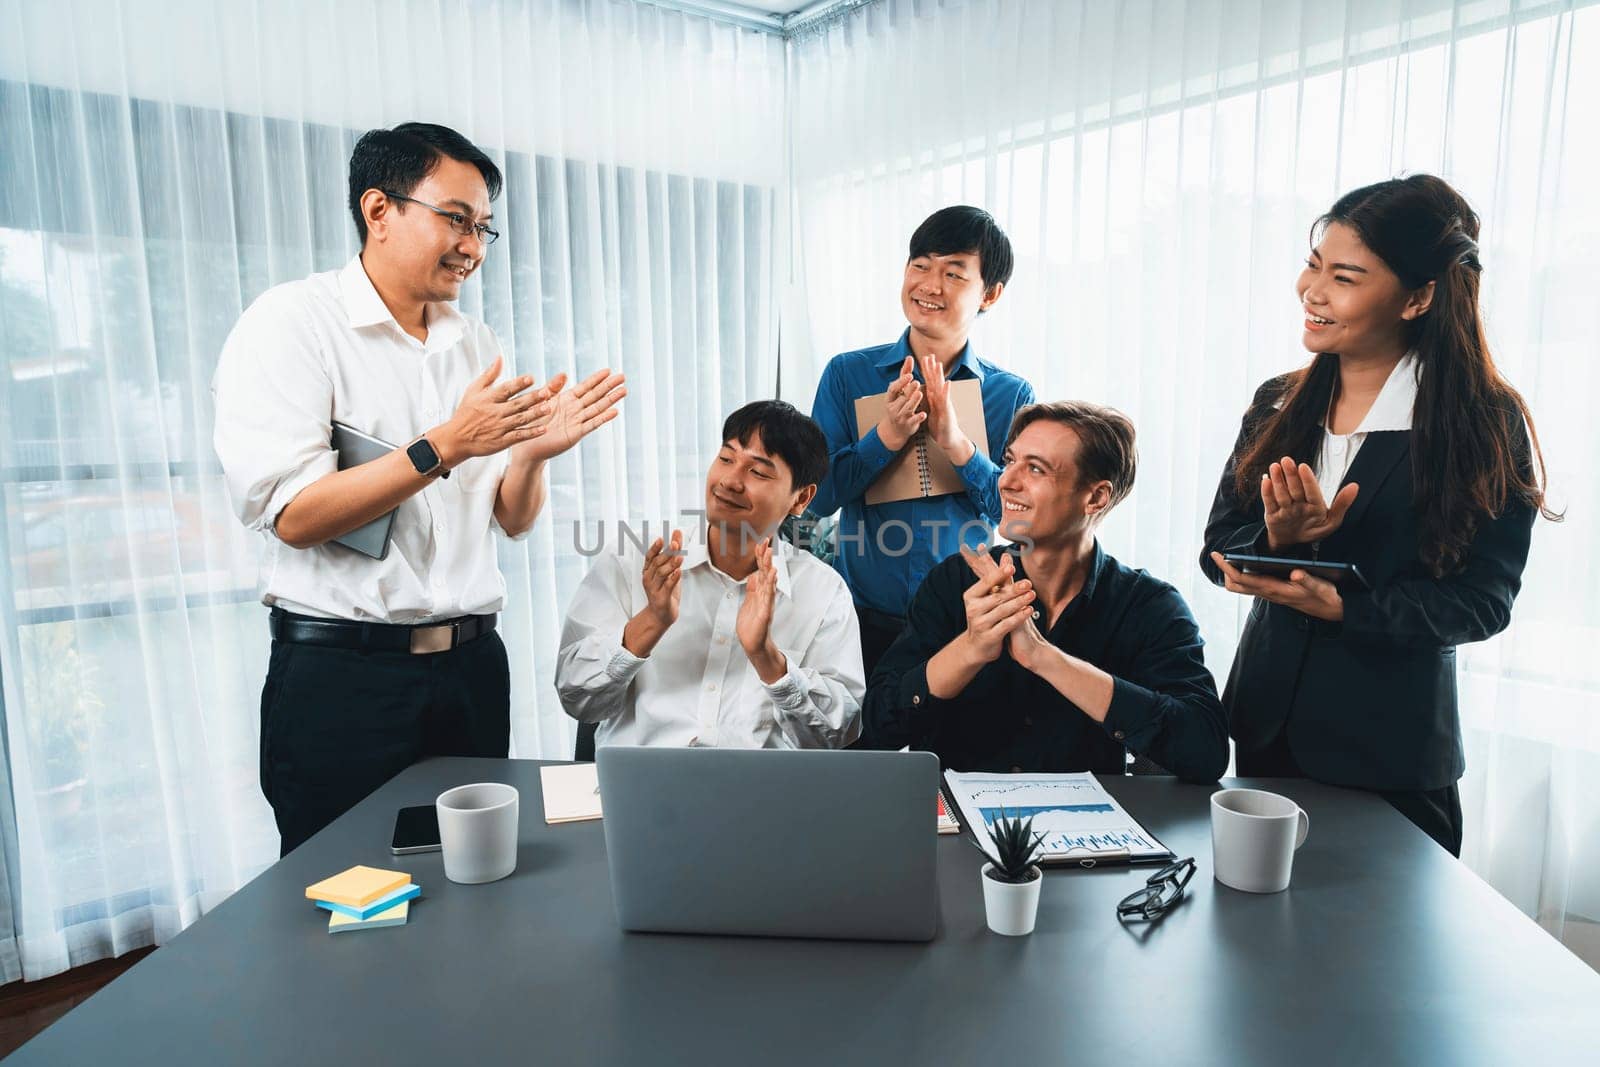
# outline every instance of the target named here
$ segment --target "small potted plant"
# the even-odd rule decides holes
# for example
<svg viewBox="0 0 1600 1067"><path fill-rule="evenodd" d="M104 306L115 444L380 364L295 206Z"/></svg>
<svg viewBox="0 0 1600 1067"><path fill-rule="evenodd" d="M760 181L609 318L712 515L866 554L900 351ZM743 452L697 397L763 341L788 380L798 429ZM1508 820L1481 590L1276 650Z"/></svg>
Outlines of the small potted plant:
<svg viewBox="0 0 1600 1067"><path fill-rule="evenodd" d="M1033 818L1008 817L1003 807L999 817L986 829L994 848L994 858L981 869L987 924L994 933L1010 936L1031 934L1035 925L1042 881L1042 870L1033 862L1044 834L1032 831Z"/></svg>

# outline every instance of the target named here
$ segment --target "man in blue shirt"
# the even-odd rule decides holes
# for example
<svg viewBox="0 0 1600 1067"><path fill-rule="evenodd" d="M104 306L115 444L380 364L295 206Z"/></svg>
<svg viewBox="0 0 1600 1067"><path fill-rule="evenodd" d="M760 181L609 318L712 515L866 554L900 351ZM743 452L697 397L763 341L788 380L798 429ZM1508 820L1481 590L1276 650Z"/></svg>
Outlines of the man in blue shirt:
<svg viewBox="0 0 1600 1067"><path fill-rule="evenodd" d="M866 676L902 629L911 596L934 565L956 552L960 543L975 546L990 540L1003 514L997 487L1000 458L1014 413L1035 399L1026 380L976 356L967 338L975 319L999 299L1013 269L1011 242L988 212L969 206L952 206L934 213L912 233L902 287L902 309L910 326L896 343L835 355L822 373L812 413L827 438L831 464L811 506L818 517L840 511L835 565L851 589L860 621ZM893 459L926 429L926 447L942 450L962 480L964 492L868 505L864 494ZM957 423L949 382L968 379L980 383L986 438L981 449ZM889 397L881 420L863 436L856 433L855 400L887 393Z"/></svg>

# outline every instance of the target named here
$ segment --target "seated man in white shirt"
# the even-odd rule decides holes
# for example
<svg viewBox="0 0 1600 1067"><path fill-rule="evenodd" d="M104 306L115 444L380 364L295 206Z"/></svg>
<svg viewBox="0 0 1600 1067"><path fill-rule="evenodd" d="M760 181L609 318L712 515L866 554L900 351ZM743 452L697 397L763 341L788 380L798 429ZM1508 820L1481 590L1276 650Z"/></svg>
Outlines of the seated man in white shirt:
<svg viewBox="0 0 1600 1067"><path fill-rule="evenodd" d="M596 745L610 744L766 748L842 748L858 737L865 684L854 604L844 581L830 566L773 536L785 517L803 513L828 465L826 442L818 425L785 402L758 401L733 412L723 426L723 443L708 472L705 494L706 533L685 546L682 531L655 540L645 554L635 547L599 558L574 596L562 635L557 671L557 691L569 716L597 725Z"/></svg>

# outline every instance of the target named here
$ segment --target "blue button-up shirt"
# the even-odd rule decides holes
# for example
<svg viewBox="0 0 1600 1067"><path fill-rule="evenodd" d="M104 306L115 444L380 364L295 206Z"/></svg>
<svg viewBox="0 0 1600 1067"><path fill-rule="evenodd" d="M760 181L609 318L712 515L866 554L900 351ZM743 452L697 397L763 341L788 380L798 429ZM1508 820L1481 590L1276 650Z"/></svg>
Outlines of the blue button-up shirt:
<svg viewBox="0 0 1600 1067"><path fill-rule="evenodd" d="M1015 411L1035 400L1032 388L1024 379L974 355L969 342L948 376L952 379L975 379L980 382L987 436L987 457L980 448L966 464L956 468L966 487L963 493L869 505L863 500L866 490L895 456L882 442L875 427L858 440L854 404L857 398L884 393L898 376L905 358L911 354L908 329L896 343L843 353L830 360L821 377L811 415L827 436L831 469L818 488L811 510L822 517L841 510L835 565L848 584L858 605L897 616L904 616L914 591L934 565L957 551L958 542L973 546L991 539L1002 513L997 484L1006 437Z"/></svg>

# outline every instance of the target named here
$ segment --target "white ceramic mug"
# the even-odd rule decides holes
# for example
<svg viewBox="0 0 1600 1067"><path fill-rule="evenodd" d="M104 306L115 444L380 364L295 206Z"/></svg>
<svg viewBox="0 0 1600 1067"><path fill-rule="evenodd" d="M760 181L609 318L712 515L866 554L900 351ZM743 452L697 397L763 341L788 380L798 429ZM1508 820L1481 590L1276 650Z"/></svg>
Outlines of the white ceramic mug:
<svg viewBox="0 0 1600 1067"><path fill-rule="evenodd" d="M1274 893L1286 889L1290 882L1294 852L1305 842L1309 829L1309 817L1293 800L1274 793L1252 789L1235 788L1217 791L1211 795L1214 877L1233 889L1255 893Z"/></svg>
<svg viewBox="0 0 1600 1067"><path fill-rule="evenodd" d="M516 868L519 813L519 794L513 786L497 783L477 783L451 788L438 796L436 803L445 874L453 882L468 884L491 882L509 876Z"/></svg>

